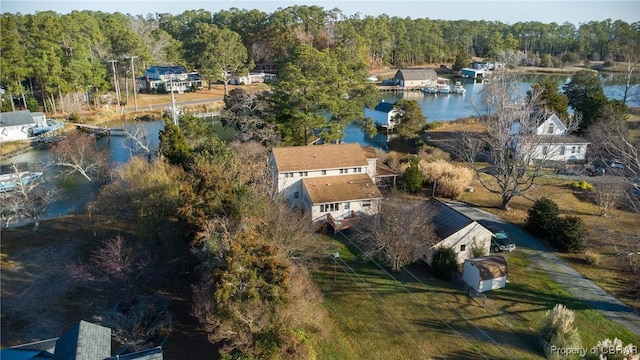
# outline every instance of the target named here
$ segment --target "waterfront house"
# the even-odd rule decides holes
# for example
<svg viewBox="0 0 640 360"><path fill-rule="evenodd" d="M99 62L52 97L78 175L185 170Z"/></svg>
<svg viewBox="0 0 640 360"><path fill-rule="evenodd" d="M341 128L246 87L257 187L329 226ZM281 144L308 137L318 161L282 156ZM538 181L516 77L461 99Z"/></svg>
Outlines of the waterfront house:
<svg viewBox="0 0 640 360"><path fill-rule="evenodd" d="M374 108L365 107L364 112L364 117L373 119L374 123L376 127L380 127L386 130L393 130L395 125L394 116L400 112L395 108L393 103L387 102L383 100Z"/></svg>
<svg viewBox="0 0 640 360"><path fill-rule="evenodd" d="M436 83L438 78L437 74L434 70L430 69L401 69L396 72L394 79L395 83L401 87L406 88L413 88L418 89L424 87L430 86Z"/></svg>
<svg viewBox="0 0 640 360"><path fill-rule="evenodd" d="M385 169L378 178L378 168L384 168L383 164L378 165L375 152L358 144L329 144L323 145L284 147L273 148L270 156L269 165L274 177L275 190L294 207L304 210L306 215L314 222L327 222L337 230L341 230L349 226L349 221L363 214L371 215L379 213L382 196L376 183L385 181L398 175L389 174Z"/></svg>
<svg viewBox="0 0 640 360"><path fill-rule="evenodd" d="M150 92L160 88L164 88L168 92L172 90L179 93L182 93L189 90L194 87L200 90L203 86L201 76L194 72L187 72L186 68L182 66L152 66L146 70L144 77L138 79L138 88L142 91Z"/></svg>
<svg viewBox="0 0 640 360"><path fill-rule="evenodd" d="M259 72L249 72L248 74L240 75L231 75L229 83L233 85L249 85L255 83L259 83L272 82L276 80L276 75L271 73Z"/></svg>
<svg viewBox="0 0 640 360"><path fill-rule="evenodd" d="M43 126L47 126L47 120L45 114L41 112L31 112L28 110L20 110L22 111L6 112L0 112L0 142L5 142L26 140L33 135L33 128Z"/></svg>
<svg viewBox="0 0 640 360"><path fill-rule="evenodd" d="M534 144L531 148L532 154L529 156L534 160L560 162L564 163L569 162L577 162L584 161L586 157L587 148L590 143L579 137L568 134L566 125L558 118L556 114L549 114L539 124L535 129L529 129L528 132L533 134L538 138L532 143ZM518 122L512 123L511 134L514 135L523 134L523 130ZM518 148L517 139L514 143L514 147Z"/></svg>

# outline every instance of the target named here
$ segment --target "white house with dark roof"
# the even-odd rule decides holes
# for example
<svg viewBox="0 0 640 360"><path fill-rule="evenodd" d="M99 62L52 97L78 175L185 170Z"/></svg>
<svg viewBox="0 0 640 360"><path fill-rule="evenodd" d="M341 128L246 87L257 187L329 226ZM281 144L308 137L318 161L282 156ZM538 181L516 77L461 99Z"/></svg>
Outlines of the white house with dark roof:
<svg viewBox="0 0 640 360"><path fill-rule="evenodd" d="M194 86L199 89L203 88L201 76L194 72L188 72L184 66L150 66L145 72L144 77L138 79L138 86L141 91L152 91L162 86L168 91L174 90L173 91L181 93L190 89Z"/></svg>
<svg viewBox="0 0 640 360"><path fill-rule="evenodd" d="M587 148L590 143L581 138L567 134L567 126L560 120L556 114L551 114L535 128L530 131L535 133L538 138L532 150L531 158L537 160L544 160L562 162L572 162L585 160L586 156ZM522 132L520 124L516 122L512 124L511 131L512 135L516 135Z"/></svg>
<svg viewBox="0 0 640 360"><path fill-rule="evenodd" d="M431 198L428 202L428 211L434 225L436 235L440 241L429 250L424 259L428 264L431 264L432 257L438 247L445 246L453 248L458 255L458 263L462 263L467 259L471 258L471 249L474 245L485 249L485 255L489 254L493 233L480 224L435 198Z"/></svg>
<svg viewBox="0 0 640 360"><path fill-rule="evenodd" d="M435 85L437 82L438 77L436 72L431 69L401 69L396 72L394 79L395 83L401 87L410 88L421 88L426 86Z"/></svg>
<svg viewBox="0 0 640 360"><path fill-rule="evenodd" d="M34 128L47 126L47 120L45 114L41 112L31 112L28 110L20 110L22 111L6 112L0 112L0 142L18 141L25 140L34 135L32 133Z"/></svg>
<svg viewBox="0 0 640 360"><path fill-rule="evenodd" d="M392 130L395 125L393 118L400 112L394 107L394 103L386 102L383 100L374 108L365 107L364 112L364 117L373 119L374 122L377 127L381 127L385 129Z"/></svg>
<svg viewBox="0 0 640 360"><path fill-rule="evenodd" d="M379 165L374 151L356 144L328 144L323 145L284 147L273 148L270 156L269 165L273 172L276 191L288 200L292 206L304 209L314 222L328 220L335 225L345 219L356 217L360 214L375 214L379 212L382 196L376 183L392 175L385 173L381 179L377 177ZM341 226L334 226L337 230Z"/></svg>

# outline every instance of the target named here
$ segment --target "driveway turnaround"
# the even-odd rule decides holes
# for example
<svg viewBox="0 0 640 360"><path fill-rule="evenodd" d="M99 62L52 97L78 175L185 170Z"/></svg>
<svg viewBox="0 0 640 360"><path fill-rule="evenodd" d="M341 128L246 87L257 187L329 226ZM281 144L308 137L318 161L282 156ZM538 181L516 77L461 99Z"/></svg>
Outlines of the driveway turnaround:
<svg viewBox="0 0 640 360"><path fill-rule="evenodd" d="M550 277L570 293L575 299L579 300L591 308L599 311L609 318L615 321L635 334L640 337L640 318L632 309L616 299L590 280L585 278L556 255L548 250L546 246L529 234L515 226L505 222L497 216L464 203L447 200L443 200L448 205L472 219L481 223L492 223L501 227L510 234L510 238L517 246L516 252L525 249L531 253L530 259L539 269L547 271Z"/></svg>

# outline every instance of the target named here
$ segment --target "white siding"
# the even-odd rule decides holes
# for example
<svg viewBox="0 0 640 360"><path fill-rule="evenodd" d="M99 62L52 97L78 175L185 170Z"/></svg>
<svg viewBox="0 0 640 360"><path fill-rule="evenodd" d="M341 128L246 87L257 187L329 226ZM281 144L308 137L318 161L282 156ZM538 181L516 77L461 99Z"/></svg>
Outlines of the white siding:
<svg viewBox="0 0 640 360"><path fill-rule="evenodd" d="M463 281L467 284L473 289L478 292L482 292L500 288L504 287L506 284L506 276L504 276L492 279L482 280L480 278L480 274L479 270L474 263L469 261L465 261L463 267L463 272L462 277Z"/></svg>
<svg viewBox="0 0 640 360"><path fill-rule="evenodd" d="M579 144L573 143L554 144L548 143L550 144L539 144L535 149L532 158L540 160L563 161L575 161L584 160L586 157L587 148L588 144L584 143Z"/></svg>
<svg viewBox="0 0 640 360"><path fill-rule="evenodd" d="M438 246L443 246L452 247L458 254L458 263L462 263L467 259L471 258L471 247L474 242L479 246L483 246L485 250L485 256L489 253L491 242L492 233L488 230L476 222L472 222L472 223L441 241L432 247L425 258L425 261L430 265L433 254ZM464 250L460 251L462 246L464 246Z"/></svg>
<svg viewBox="0 0 640 360"><path fill-rule="evenodd" d="M359 214L363 214L372 215L378 213L380 209L381 199L366 199L364 200L354 200L338 202L338 209L333 211L326 211L327 204L315 204L312 206L306 208L306 210L310 210L312 221L319 221L326 220L327 214L331 214L335 219L339 220L351 216L351 210ZM305 198L304 203L308 206L310 202L308 199L308 195L305 191ZM346 209L345 204L349 203L349 209ZM321 206L324 206L325 211L321 211ZM365 203L371 204L368 206L364 206Z"/></svg>

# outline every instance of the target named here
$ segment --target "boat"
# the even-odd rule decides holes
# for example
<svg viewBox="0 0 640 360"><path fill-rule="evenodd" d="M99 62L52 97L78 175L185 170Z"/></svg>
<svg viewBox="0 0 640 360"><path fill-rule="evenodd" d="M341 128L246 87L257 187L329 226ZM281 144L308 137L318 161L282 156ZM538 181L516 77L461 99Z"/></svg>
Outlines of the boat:
<svg viewBox="0 0 640 360"><path fill-rule="evenodd" d="M449 94L451 89L449 85L444 83L438 83L437 87L437 91L438 93Z"/></svg>
<svg viewBox="0 0 640 360"><path fill-rule="evenodd" d="M17 186L24 186L28 185L42 176L43 172L20 172L14 173L4 174L0 175L0 192L6 192L14 190Z"/></svg>
<svg viewBox="0 0 640 360"><path fill-rule="evenodd" d="M432 94L436 94L437 92L437 88L434 86L427 86L420 89L423 93Z"/></svg>
<svg viewBox="0 0 640 360"><path fill-rule="evenodd" d="M465 94L466 90L462 84L461 82L456 82L452 91L453 93L460 94Z"/></svg>
<svg viewBox="0 0 640 360"><path fill-rule="evenodd" d="M64 127L64 124L55 120L51 119L46 119L46 122L42 124L38 124L30 129L32 136L36 136L40 135L60 129Z"/></svg>

